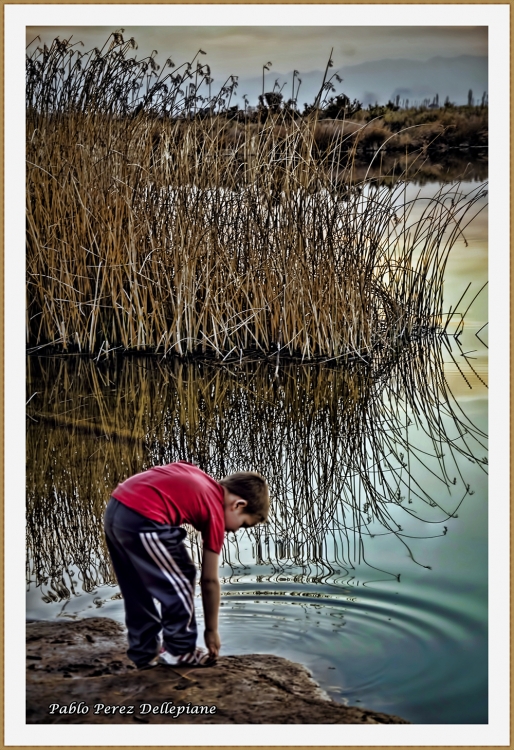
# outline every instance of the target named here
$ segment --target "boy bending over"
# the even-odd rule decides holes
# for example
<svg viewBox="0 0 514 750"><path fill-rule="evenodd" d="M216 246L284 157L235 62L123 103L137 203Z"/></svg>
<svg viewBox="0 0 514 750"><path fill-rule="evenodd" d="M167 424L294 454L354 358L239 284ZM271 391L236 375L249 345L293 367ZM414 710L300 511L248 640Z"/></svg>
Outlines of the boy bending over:
<svg viewBox="0 0 514 750"><path fill-rule="evenodd" d="M239 472L228 476L218 482L192 464L180 462L154 467L133 476L118 485L107 506L104 522L107 545L123 597L129 645L127 655L140 670L161 664L172 666L203 666L214 663L221 646L218 630L218 615L220 600L218 565L225 532L251 527L266 521L269 508L269 492L265 479L257 472ZM196 570L183 542L187 532L180 526L186 522L202 533L203 556L200 582L205 623L204 641L208 652L196 647L197 635L194 606ZM153 599L160 601L160 615ZM159 642L162 630L163 649Z"/></svg>

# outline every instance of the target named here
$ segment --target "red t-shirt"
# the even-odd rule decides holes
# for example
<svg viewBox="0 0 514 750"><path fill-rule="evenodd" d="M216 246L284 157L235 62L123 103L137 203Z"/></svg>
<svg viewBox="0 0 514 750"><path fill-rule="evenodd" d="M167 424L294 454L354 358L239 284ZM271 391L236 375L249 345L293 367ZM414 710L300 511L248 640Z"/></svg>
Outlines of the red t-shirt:
<svg viewBox="0 0 514 750"><path fill-rule="evenodd" d="M181 461L176 463L151 468L135 475L120 483L112 494L115 499L142 515L160 523L178 526L184 523L188 523L201 532L204 546L219 555L223 545L225 528L224 507L224 490L220 484L196 466Z"/></svg>

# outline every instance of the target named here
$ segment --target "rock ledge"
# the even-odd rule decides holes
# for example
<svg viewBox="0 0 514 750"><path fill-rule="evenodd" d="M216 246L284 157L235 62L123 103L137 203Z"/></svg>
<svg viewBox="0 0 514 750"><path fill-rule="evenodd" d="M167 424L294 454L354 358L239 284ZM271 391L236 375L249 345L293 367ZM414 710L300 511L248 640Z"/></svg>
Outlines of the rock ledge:
<svg viewBox="0 0 514 750"><path fill-rule="evenodd" d="M256 654L221 657L215 666L201 669L157 667L146 671L136 671L125 655L126 643L124 627L111 619L94 617L73 621L40 621L27 623L27 723L98 724L126 723L263 724L372 724L409 723L398 717L355 707L347 707L328 698L312 679L304 667L277 656Z"/></svg>

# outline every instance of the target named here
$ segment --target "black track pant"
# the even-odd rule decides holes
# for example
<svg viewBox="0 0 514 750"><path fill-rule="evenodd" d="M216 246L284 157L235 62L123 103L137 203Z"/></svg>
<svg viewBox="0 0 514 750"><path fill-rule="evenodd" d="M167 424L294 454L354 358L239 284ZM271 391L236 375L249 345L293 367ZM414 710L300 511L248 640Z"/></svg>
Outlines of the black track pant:
<svg viewBox="0 0 514 750"><path fill-rule="evenodd" d="M106 510L104 521L107 544L124 601L129 647L126 654L138 666L143 666L153 659L159 650L161 630L165 649L175 656L195 649L197 637L197 630L194 611L194 593L196 570L183 543L186 533L184 529L158 523L142 516L111 497ZM160 602L161 615L157 609L154 599Z"/></svg>

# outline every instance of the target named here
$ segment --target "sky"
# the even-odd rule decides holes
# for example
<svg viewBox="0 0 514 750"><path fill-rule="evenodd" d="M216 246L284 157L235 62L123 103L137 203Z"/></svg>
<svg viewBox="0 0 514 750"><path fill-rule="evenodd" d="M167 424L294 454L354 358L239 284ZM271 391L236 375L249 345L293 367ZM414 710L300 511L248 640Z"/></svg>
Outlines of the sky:
<svg viewBox="0 0 514 750"><path fill-rule="evenodd" d="M374 60L405 58L422 61L438 56L451 57L462 55L487 56L488 49L487 26L248 26L122 26L125 40L134 37L138 45L137 56L141 58L158 49L157 61L162 64L170 56L177 65L192 59L200 48L208 54L200 60L209 64L215 79L235 75L247 77L261 75L263 64L272 61L270 75L289 72L296 69L302 72L324 69L332 47L335 70ZM62 40L73 35L72 41L83 41L87 50L103 44L111 32L120 28L96 26L28 26L26 37L29 44L38 34L46 44L58 35Z"/></svg>

